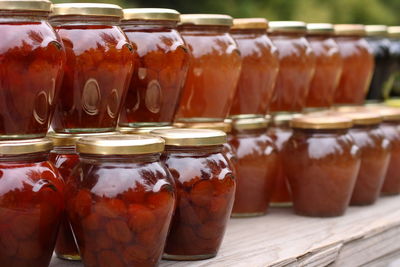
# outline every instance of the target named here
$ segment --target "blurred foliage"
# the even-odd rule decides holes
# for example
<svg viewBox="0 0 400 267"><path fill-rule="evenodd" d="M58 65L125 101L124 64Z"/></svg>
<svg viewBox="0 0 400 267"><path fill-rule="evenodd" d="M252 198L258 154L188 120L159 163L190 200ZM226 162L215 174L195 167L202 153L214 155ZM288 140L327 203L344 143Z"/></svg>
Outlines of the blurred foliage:
<svg viewBox="0 0 400 267"><path fill-rule="evenodd" d="M95 2L108 2L118 4L125 8L130 7L155 7L172 8L177 10L182 13L224 13L232 15L234 17L264 17L270 20L300 20L308 22L356 23L373 24L400 25L400 0L294 0L204 0L200 1L176 0L100 0ZM53 2L77 2L72 0L67 1L59 0ZM89 2L84 0L80 2Z"/></svg>

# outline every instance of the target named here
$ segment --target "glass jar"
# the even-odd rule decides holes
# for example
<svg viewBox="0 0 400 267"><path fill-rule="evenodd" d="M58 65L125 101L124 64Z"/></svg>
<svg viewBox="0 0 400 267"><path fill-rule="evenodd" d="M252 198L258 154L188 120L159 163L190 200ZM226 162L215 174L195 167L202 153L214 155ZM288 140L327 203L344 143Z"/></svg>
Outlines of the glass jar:
<svg viewBox="0 0 400 267"><path fill-rule="evenodd" d="M322 116L305 116L293 119L291 125L294 129L293 134L284 149L284 161L288 178L292 193L294 211L298 214L305 216L322 217L340 216L344 214L349 204L350 200L356 181L360 166L361 161L359 148L355 144L353 138L348 134L348 130L352 125L352 120L341 116Z"/></svg>
<svg viewBox="0 0 400 267"><path fill-rule="evenodd" d="M307 39L315 55L316 59L315 72L311 82L310 87L306 101L306 108L310 109L317 108L327 108L333 105L334 94L337 87L342 69L342 59L340 55L338 46L333 38L333 34L334 32L332 24L318 23L307 24Z"/></svg>
<svg viewBox="0 0 400 267"><path fill-rule="evenodd" d="M226 134L221 131L201 129L176 129L172 130L160 130L152 132L162 137L166 142L166 147L162 158L174 178L177 190L177 203L164 253L164 258L174 260L198 260L214 257L218 251L222 241L227 223L231 214L235 190L235 180L227 160L222 153L222 144L226 143Z"/></svg>
<svg viewBox="0 0 400 267"><path fill-rule="evenodd" d="M85 266L153 266L159 263L163 250L175 204L175 192L170 173L160 161L160 154L164 148L164 140L153 136L134 135L114 135L106 137L89 137L80 139L77 143L77 151L80 157L80 162L72 174L67 184L67 212Z"/></svg>
<svg viewBox="0 0 400 267"><path fill-rule="evenodd" d="M390 59L390 64L389 68L390 76L388 82L385 86L384 91L384 97L387 98L391 97L394 98L400 98L400 26L393 26L388 28L388 35L390 39L390 47L389 51Z"/></svg>
<svg viewBox="0 0 400 267"><path fill-rule="evenodd" d="M285 207L292 206L292 200L290 188L288 183L288 179L285 170L287 169L284 163L284 159L283 150L289 139L292 136L293 130L289 125L291 120L297 114L285 113L279 113L272 116L272 122L267 131L268 136L272 139L277 150L278 154L278 164L277 162L278 170L275 179L275 184L271 196L271 206L278 207Z"/></svg>
<svg viewBox="0 0 400 267"><path fill-rule="evenodd" d="M297 112L302 110L305 106L311 80L314 74L315 66L315 56L310 45L305 37L306 31L306 23L298 21L274 21L269 23L269 35L278 50L279 58L279 71L270 105L270 112Z"/></svg>
<svg viewBox="0 0 400 267"><path fill-rule="evenodd" d="M268 121L264 118L249 118L247 119L241 119L233 120L233 130L229 137L229 143L234 149L237 161L236 164L236 173L237 185L234 204L232 214L233 217L248 217L264 215L268 209L278 169L278 152L272 140L267 134Z"/></svg>
<svg viewBox="0 0 400 267"><path fill-rule="evenodd" d="M177 108L186 76L189 62L189 55L183 40L177 30L177 24L180 19L179 13L175 10L170 9L138 8L124 9L124 17L122 21L121 27L125 33L135 49L135 62L134 71L128 91L126 99L121 111L119 122L119 126L125 127L154 126L163 126L172 124Z"/></svg>
<svg viewBox="0 0 400 267"><path fill-rule="evenodd" d="M0 46L0 81L2 94L0 96L0 139L19 139L40 138L46 136L58 96L62 73L62 69L65 62L65 52L61 40L48 23L48 18L52 2L39 0L15 1L8 1L2 0L0 10L1 15L0 30L1 41Z"/></svg>
<svg viewBox="0 0 400 267"><path fill-rule="evenodd" d="M375 65L371 82L367 96L367 100L378 101L382 101L384 96L384 92L383 92L385 83L388 82L389 76L390 74L388 66L391 64L390 53L389 54L390 46L390 42L387 36L387 26L383 25L368 25L365 26L367 38L366 39L372 51L374 58Z"/></svg>
<svg viewBox="0 0 400 267"><path fill-rule="evenodd" d="M52 147L51 141L44 139L34 139L36 140L6 141L0 142L0 186L1 190L0 197L0 252L1 266L48 266L52 256L59 226L64 209L64 184L53 164L48 159L48 153Z"/></svg>
<svg viewBox="0 0 400 267"><path fill-rule="evenodd" d="M148 126L149 127L136 127L138 128L130 127L120 127L116 130L122 134L140 134L142 135L151 134L152 131L157 130L168 129L172 129L175 127L171 126L156 126L152 127Z"/></svg>
<svg viewBox="0 0 400 267"><path fill-rule="evenodd" d="M233 26L230 32L237 44L242 57L242 65L240 77L238 82L237 89L230 112L231 116L243 114L252 114L265 115L271 99L279 67L278 53L276 48L266 34L266 30L268 26L267 20L260 18L248 18L244 19L234 19Z"/></svg>
<svg viewBox="0 0 400 267"><path fill-rule="evenodd" d="M132 73L133 59L132 47L124 34L118 25L122 16L122 10L119 6L107 4L68 3L53 5L51 22L55 30L61 37L65 47L67 56L61 88L62 97L58 101L52 122L52 127L55 132L68 133L102 132L115 130L121 108Z"/></svg>
<svg viewBox="0 0 400 267"><path fill-rule="evenodd" d="M241 57L237 45L229 33L230 27L232 24L232 17L225 15L195 14L189 15L181 15L181 23L178 28L191 54L189 68L181 99L176 117L176 121L195 121L222 122L228 115L232 104L241 70Z"/></svg>
<svg viewBox="0 0 400 267"><path fill-rule="evenodd" d="M334 26L336 38L335 36L335 41L337 42L342 59L343 64L341 77L337 88L335 92L334 103L338 105L353 104L361 104L364 102L370 83L374 66L374 60L371 49L363 36L365 35L365 29L363 25L355 24L338 24Z"/></svg>

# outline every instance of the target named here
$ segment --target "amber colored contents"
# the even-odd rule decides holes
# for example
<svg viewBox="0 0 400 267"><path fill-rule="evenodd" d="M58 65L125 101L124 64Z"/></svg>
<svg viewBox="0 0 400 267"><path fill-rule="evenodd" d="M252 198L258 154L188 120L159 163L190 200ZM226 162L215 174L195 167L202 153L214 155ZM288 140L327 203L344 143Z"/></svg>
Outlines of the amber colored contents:
<svg viewBox="0 0 400 267"><path fill-rule="evenodd" d="M67 219L66 213L61 223L56 244L55 251L58 257L71 260L76 260L80 259L79 252L69 223ZM74 167L78 164L79 160L79 156L73 151L75 151L74 147L70 148L66 148L61 150L59 148L55 151L51 151L49 159L54 165L58 170L62 177L65 182L68 182L68 180Z"/></svg>
<svg viewBox="0 0 400 267"><path fill-rule="evenodd" d="M322 217L339 216L344 214L349 204L350 200L356 181L360 166L360 153L353 140L346 130L307 130L295 129L284 150L284 160L292 193L294 209L297 214L308 216Z"/></svg>
<svg viewBox="0 0 400 267"><path fill-rule="evenodd" d="M124 105L122 109L119 121L119 126L138 126L167 125L172 123L177 109L180 98L183 85L185 81L189 60L189 55L182 39L176 29L176 22L161 21L124 21L121 26L130 41L135 49L135 67Z"/></svg>
<svg viewBox="0 0 400 267"><path fill-rule="evenodd" d="M0 49L0 81L1 87L0 104L0 139L7 139L44 137L49 127L50 120L53 114L58 95L62 74L62 68L65 61L65 52L59 38L48 23L46 12L30 12L2 11L2 20L0 24L0 34L1 38Z"/></svg>
<svg viewBox="0 0 400 267"><path fill-rule="evenodd" d="M306 107L311 108L330 107L333 103L335 90L336 90L340 77L342 69L342 59L340 55L338 46L332 37L325 35L309 35L307 39L315 55L316 59L315 72L311 82L306 102Z"/></svg>
<svg viewBox="0 0 400 267"><path fill-rule="evenodd" d="M117 125L117 121L132 73L133 58L132 49L126 37L120 28L113 25L119 21L114 19L96 21L96 25L88 25L94 18L86 16L68 16L72 23L62 17L53 17L51 21L56 31L61 37L66 50L67 60L64 70L64 76L61 88L62 97L58 102L52 123L52 128L57 132L90 132L113 131Z"/></svg>
<svg viewBox="0 0 400 267"><path fill-rule="evenodd" d="M275 185L272 191L271 200L271 205L281 206L288 205L292 203L292 199L289 185L287 175L285 174L285 170L283 150L284 147L291 136L293 131L289 126L289 122L281 125L273 125L269 127L267 132L269 137L273 140L275 146L278 152L278 169L275 180Z"/></svg>
<svg viewBox="0 0 400 267"><path fill-rule="evenodd" d="M271 99L279 67L278 53L276 48L266 34L265 29L237 29L230 32L237 44L242 57L242 65L240 77L238 82L236 94L230 111L230 115L249 114L266 114L267 109Z"/></svg>
<svg viewBox="0 0 400 267"><path fill-rule="evenodd" d="M231 134L229 142L234 149L237 160L235 167L236 171L237 186L232 214L235 217L244 217L262 215L267 212L277 173L278 159L278 153L271 139L267 136L265 127L261 129L236 131Z"/></svg>
<svg viewBox="0 0 400 267"><path fill-rule="evenodd" d="M360 126L352 128L349 132L355 143L360 148L361 154L361 162L360 169L350 203L352 205L366 205L373 204L379 196L388 169L390 158L390 141L384 137L383 133L379 128L377 124L372 126Z"/></svg>
<svg viewBox="0 0 400 267"><path fill-rule="evenodd" d="M285 111L292 112L301 111L305 106L311 80L313 76L315 68L315 57L310 45L302 34L276 33L271 33L270 37L278 50L279 56L279 70L273 95L271 100L270 111L274 112L281 111Z"/></svg>
<svg viewBox="0 0 400 267"><path fill-rule="evenodd" d="M55 167L48 161L46 153L31 154L6 157L3 156L0 161L0 185L1 189L0 198L0 252L1 266L20 267L24 266L35 267L43 267L49 265L55 244L61 216L64 209L64 185Z"/></svg>
<svg viewBox="0 0 400 267"><path fill-rule="evenodd" d="M228 32L229 27L225 26L205 26L183 25L178 28L191 53L190 65L183 91L176 118L177 121L190 120L215 121L223 121L227 116L230 110L236 90L237 83L240 75L241 65L241 59L239 51L235 42Z"/></svg>
<svg viewBox="0 0 400 267"><path fill-rule="evenodd" d="M400 194L400 131L398 122L383 122L380 127L382 130L386 138L390 141L391 145L391 155L389 164L384 183L382 189L381 193L385 195L393 195Z"/></svg>
<svg viewBox="0 0 400 267"><path fill-rule="evenodd" d="M341 36L334 38L338 45L343 64L342 67L342 72L338 87L335 92L334 104L361 104L363 103L369 87L373 72L374 62L372 52L364 38L353 36Z"/></svg>
<svg viewBox="0 0 400 267"><path fill-rule="evenodd" d="M119 266L156 266L160 260L175 204L175 195L169 172L158 161L159 157L155 155L129 156L121 156L115 157L109 156L97 157L85 155L81 155L81 161L67 185L67 196L69 200L67 207L68 215L80 250L84 265L88 267Z"/></svg>
<svg viewBox="0 0 400 267"><path fill-rule="evenodd" d="M164 157L165 162L175 180L178 200L169 235L167 240L164 257L168 259L175 259L179 260L192 259L203 259L212 257L216 255L222 241L227 223L231 214L234 199L235 185L235 180L231 170L226 159L221 152L221 146L215 146L213 147L197 147L180 148L175 150L167 147Z"/></svg>

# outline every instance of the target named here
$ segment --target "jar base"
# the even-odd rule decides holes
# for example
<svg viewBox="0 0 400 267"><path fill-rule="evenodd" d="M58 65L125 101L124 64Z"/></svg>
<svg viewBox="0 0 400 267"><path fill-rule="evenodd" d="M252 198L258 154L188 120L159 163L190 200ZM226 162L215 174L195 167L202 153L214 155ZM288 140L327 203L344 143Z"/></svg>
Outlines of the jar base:
<svg viewBox="0 0 400 267"><path fill-rule="evenodd" d="M277 208L288 208L293 206L293 203L291 202L272 202L271 204L270 202L270 207Z"/></svg>
<svg viewBox="0 0 400 267"><path fill-rule="evenodd" d="M187 123L209 123L218 122L222 122L226 119L224 118L210 118L198 117L195 117L191 118L180 118L176 119L176 122Z"/></svg>
<svg viewBox="0 0 400 267"><path fill-rule="evenodd" d="M254 212L252 213L233 213L231 214L231 218L240 218L253 217L257 217L266 215L267 212Z"/></svg>
<svg viewBox="0 0 400 267"><path fill-rule="evenodd" d="M96 133L111 132L115 131L115 128L70 128L66 129L54 129L55 132L58 133L72 134L85 133Z"/></svg>
<svg viewBox="0 0 400 267"><path fill-rule="evenodd" d="M131 123L119 123L119 127L122 128L126 127L133 128L150 127L158 127L171 126L172 123L170 122L133 122Z"/></svg>
<svg viewBox="0 0 400 267"><path fill-rule="evenodd" d="M392 196L395 196L400 194L400 192L382 192L381 191L380 196L385 196L383 197L390 196L388 197Z"/></svg>
<svg viewBox="0 0 400 267"><path fill-rule="evenodd" d="M215 254L194 255L173 255L165 253L164 253L162 258L166 260L186 261L191 261L202 260L212 258L216 256L216 252Z"/></svg>
<svg viewBox="0 0 400 267"><path fill-rule="evenodd" d="M58 258L63 259L61 260L74 261L81 261L81 259L80 255L66 255L56 254Z"/></svg>
<svg viewBox="0 0 400 267"><path fill-rule="evenodd" d="M47 135L45 134L16 134L14 135L0 135L0 140L15 140L32 139L38 139L43 138Z"/></svg>

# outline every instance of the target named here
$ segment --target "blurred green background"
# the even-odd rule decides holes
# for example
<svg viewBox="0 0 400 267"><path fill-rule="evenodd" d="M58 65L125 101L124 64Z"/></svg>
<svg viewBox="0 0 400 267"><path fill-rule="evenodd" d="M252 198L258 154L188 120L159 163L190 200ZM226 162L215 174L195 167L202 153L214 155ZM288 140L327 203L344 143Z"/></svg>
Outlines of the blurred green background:
<svg viewBox="0 0 400 267"><path fill-rule="evenodd" d="M400 0L205 0L201 1L179 0L100 0L98 1L84 0L80 2L105 2L118 4L125 8L130 7L157 7L172 8L177 10L182 13L225 13L237 17L264 17L270 20L302 20L308 22L356 23L371 24L400 25ZM57 3L66 2L78 2L73 0L53 0Z"/></svg>

